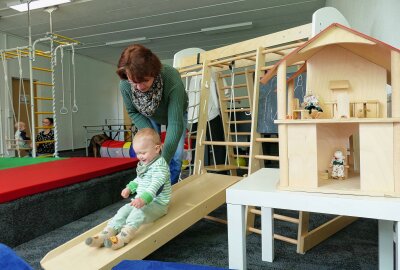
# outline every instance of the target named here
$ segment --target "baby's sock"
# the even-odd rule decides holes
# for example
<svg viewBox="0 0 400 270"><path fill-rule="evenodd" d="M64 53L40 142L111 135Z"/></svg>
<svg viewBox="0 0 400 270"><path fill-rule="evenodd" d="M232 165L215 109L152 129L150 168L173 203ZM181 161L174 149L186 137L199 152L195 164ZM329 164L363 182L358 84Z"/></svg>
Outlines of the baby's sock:
<svg viewBox="0 0 400 270"><path fill-rule="evenodd" d="M85 240L86 245L93 247L101 247L103 244L105 239L116 235L117 233L117 231L110 227L107 227L100 233L93 237L90 237Z"/></svg>
<svg viewBox="0 0 400 270"><path fill-rule="evenodd" d="M120 233L116 236L112 236L107 239L105 239L104 244L105 247L114 249L115 250L120 248L131 241L134 236L136 229L132 227L123 227Z"/></svg>

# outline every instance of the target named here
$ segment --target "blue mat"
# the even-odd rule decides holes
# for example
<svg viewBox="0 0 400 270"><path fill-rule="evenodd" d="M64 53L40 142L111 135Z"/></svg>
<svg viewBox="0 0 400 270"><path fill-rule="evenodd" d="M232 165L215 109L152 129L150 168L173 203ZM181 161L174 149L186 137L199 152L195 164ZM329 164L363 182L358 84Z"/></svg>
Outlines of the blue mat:
<svg viewBox="0 0 400 270"><path fill-rule="evenodd" d="M33 270L31 266L30 266L12 250L12 249L5 245L0 243L0 269L3 270Z"/></svg>
<svg viewBox="0 0 400 270"><path fill-rule="evenodd" d="M111 269L116 270L133 270L131 269L140 270L174 270L178 269L191 270L221 270L226 268L220 268L208 266L195 265L191 265L179 263L163 262L156 261L140 260L124 260Z"/></svg>

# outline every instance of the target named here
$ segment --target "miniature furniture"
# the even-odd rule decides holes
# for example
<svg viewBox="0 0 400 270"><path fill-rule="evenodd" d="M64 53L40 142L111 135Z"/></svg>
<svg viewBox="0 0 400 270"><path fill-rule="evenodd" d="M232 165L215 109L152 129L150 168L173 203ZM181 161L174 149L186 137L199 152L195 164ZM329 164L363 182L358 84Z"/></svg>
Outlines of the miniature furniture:
<svg viewBox="0 0 400 270"><path fill-rule="evenodd" d="M400 252L400 234L393 235L393 220L397 232L400 228L400 211L400 198L376 197L313 193L280 191L276 188L280 173L278 169L268 169L264 168L256 172L227 189L228 219L229 269L247 269L246 260L246 206L252 205L261 206L262 240L262 260L269 262L274 261L274 243L273 208L323 213L330 214L354 216L379 220L379 270L394 269L393 257L399 258ZM322 227L317 233L331 234L332 230ZM311 241L318 242L319 239L313 236L315 229L310 234ZM395 254L393 247L393 239L396 243ZM399 263L395 269L400 269ZM325 259L321 255L321 260Z"/></svg>
<svg viewBox="0 0 400 270"><path fill-rule="evenodd" d="M330 81L329 84L329 88L334 92L332 96L335 96L337 101L334 104L333 113L334 111L334 118L340 119L341 118L349 118L350 116L350 106L349 95L348 91L350 90L350 85L348 80L344 80L340 81L334 80L336 81Z"/></svg>

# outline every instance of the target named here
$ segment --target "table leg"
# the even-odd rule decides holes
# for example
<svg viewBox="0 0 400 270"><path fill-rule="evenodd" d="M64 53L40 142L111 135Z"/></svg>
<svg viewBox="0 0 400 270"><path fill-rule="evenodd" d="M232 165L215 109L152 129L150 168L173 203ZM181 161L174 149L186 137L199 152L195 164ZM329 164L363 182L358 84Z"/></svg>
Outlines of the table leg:
<svg viewBox="0 0 400 270"><path fill-rule="evenodd" d="M228 241L229 263L229 268L243 270L247 269L246 250L246 213L246 209L244 205L227 204L228 228Z"/></svg>
<svg viewBox="0 0 400 270"><path fill-rule="evenodd" d="M381 220L379 220L378 223L379 237L378 241L379 259L379 269L394 269L393 260L394 253L393 246L393 221Z"/></svg>
<svg viewBox="0 0 400 270"><path fill-rule="evenodd" d="M399 235L400 229L400 222L398 221L396 221L394 222L395 226L395 236L394 238L396 243L395 246L396 252L394 256L395 256L395 269L399 270L400 268L399 262L400 254L400 233Z"/></svg>
<svg viewBox="0 0 400 270"><path fill-rule="evenodd" d="M273 262L274 258L274 229L273 210L272 208L262 207L261 210L261 216L262 238L262 260L264 261Z"/></svg>

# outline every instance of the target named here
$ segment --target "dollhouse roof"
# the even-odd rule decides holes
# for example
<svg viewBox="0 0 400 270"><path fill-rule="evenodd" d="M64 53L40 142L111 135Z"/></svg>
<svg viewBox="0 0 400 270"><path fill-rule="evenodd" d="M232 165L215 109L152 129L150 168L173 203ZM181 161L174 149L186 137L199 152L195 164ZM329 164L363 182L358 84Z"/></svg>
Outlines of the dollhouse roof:
<svg viewBox="0 0 400 270"><path fill-rule="evenodd" d="M400 50L385 43L347 27L336 23L334 23L312 38L304 44L286 56L277 63L274 66L268 73L264 75L260 82L263 83L267 83L272 77L276 75L277 69L279 65L282 61L286 61L288 66L301 61L306 61L319 51L327 46L336 45L348 50L357 55L369 61L386 69L388 73L388 82L390 81L391 61L391 51L395 51L400 52Z"/></svg>

